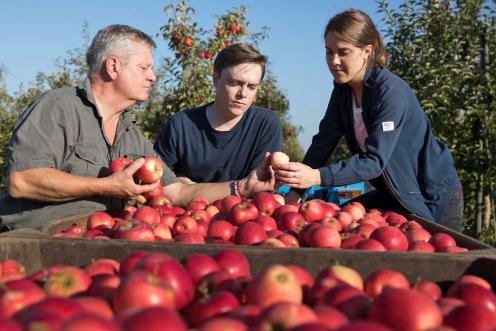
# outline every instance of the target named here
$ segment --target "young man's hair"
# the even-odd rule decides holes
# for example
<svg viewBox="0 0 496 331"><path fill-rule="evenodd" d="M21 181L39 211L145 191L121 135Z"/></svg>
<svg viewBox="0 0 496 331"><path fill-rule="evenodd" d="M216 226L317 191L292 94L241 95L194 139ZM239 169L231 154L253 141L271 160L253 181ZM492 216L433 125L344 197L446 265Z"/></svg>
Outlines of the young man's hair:
<svg viewBox="0 0 496 331"><path fill-rule="evenodd" d="M126 25L119 25L118 24L108 26L98 31L86 53L86 59L88 67L88 78L91 78L99 73L107 59L110 55L123 56L131 53L134 49L133 43L144 43L152 49L156 48L156 44L150 36L139 30Z"/></svg>
<svg viewBox="0 0 496 331"><path fill-rule="evenodd" d="M225 48L219 52L214 62L214 73L220 76L222 71L226 68L240 64L247 63L255 63L261 66L262 72L262 80L265 73L265 66L267 61L267 57L263 55L259 52L252 46L243 42L238 44L234 44Z"/></svg>

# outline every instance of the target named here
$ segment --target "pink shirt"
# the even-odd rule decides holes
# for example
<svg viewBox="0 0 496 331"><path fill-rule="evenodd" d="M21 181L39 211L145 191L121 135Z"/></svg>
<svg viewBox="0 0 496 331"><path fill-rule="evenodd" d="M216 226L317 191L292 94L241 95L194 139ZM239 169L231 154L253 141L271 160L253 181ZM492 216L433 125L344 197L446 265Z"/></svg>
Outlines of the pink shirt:
<svg viewBox="0 0 496 331"><path fill-rule="evenodd" d="M352 99L352 103L354 122L354 128L355 136L357 140L359 146L362 152L365 152L365 146L364 142L368 135L365 125L363 121L362 112L362 108L360 107L356 107L355 98L353 95Z"/></svg>

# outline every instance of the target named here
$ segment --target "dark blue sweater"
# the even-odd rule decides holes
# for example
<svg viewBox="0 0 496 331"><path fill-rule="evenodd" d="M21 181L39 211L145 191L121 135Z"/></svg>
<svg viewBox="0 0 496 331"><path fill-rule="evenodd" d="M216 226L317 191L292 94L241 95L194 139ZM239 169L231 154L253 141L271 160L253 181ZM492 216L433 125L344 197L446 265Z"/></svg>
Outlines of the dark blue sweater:
<svg viewBox="0 0 496 331"><path fill-rule="evenodd" d="M231 131L217 131L211 127L206 116L206 105L177 113L170 119L162 129L155 143L154 148L166 164L178 176L185 176L196 182L220 182L244 178L261 163L266 152L282 151L282 131L279 118L276 112L270 110L252 106L243 116Z"/></svg>
<svg viewBox="0 0 496 331"><path fill-rule="evenodd" d="M404 207L411 212L425 219L439 221L453 192L457 176L452 157L446 145L434 138L429 121L410 87L401 79L386 69L376 68L366 73L362 94L362 115L368 134L365 143L366 152L362 153L357 144L354 132L354 124L352 106L352 88L347 84L335 84L326 113L320 124L318 133L313 138L312 143L304 158L304 163L314 168L319 168L323 186L339 186L369 180L373 185L391 195ZM343 134L354 156L346 160L326 166L326 162Z"/></svg>

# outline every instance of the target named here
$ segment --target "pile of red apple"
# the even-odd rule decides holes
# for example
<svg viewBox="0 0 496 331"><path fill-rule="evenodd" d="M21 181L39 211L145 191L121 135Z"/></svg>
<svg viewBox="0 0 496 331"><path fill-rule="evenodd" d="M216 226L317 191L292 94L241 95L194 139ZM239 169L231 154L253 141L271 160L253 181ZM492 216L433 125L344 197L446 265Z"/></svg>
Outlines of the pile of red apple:
<svg viewBox="0 0 496 331"><path fill-rule="evenodd" d="M251 200L231 195L210 204L206 199L194 198L185 209L174 205L171 199L161 194L150 199L146 205L139 208L128 206L113 217L105 212L96 212L88 221L86 227L75 225L63 232L54 235L61 237L81 237L103 239L109 238L146 241L172 241L186 243L206 243L271 246L272 247L309 247L355 249L378 251L393 251L440 252L457 253L467 251L466 248L459 247L452 236L442 232L431 234L415 220L408 220L405 216L393 211L374 209L367 211L359 202L352 202L340 208L337 204L319 200L311 200L301 203L284 204L284 198L280 195L264 192L256 194Z"/></svg>
<svg viewBox="0 0 496 331"><path fill-rule="evenodd" d="M364 278L352 268L336 265L321 270L315 277L302 266L275 264L252 276L247 258L239 251L228 249L211 256L200 254L190 255L180 262L166 254L138 252L128 255L121 263L110 259L97 259L82 268L66 265L55 265L27 275L24 268L13 259L0 262L0 330L50 330L54 331L147 330L185 331L189 329L204 331L324 331L337 330L341 331L430 330L494 330L496 326L496 295L488 281L476 275L465 275L443 290L437 283L423 279L411 285L402 273L389 269L378 269Z"/></svg>

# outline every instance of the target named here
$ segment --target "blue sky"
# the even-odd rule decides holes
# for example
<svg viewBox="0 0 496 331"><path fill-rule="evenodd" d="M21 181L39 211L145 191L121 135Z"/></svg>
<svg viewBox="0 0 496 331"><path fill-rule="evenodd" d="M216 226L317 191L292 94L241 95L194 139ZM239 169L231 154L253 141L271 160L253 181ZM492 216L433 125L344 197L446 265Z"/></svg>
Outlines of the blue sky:
<svg viewBox="0 0 496 331"><path fill-rule="evenodd" d="M332 90L332 79L325 63L325 53L323 43L323 30L329 18L335 14L347 8L358 8L369 14L380 29L384 28L381 14L377 13L377 4L371 0L309 0L305 1L275 0L228 1L224 0L191 0L188 2L196 11L194 18L202 27L209 28L216 22L215 15L220 15L231 9L243 4L248 7L248 19L250 23L250 30L258 32L263 25L270 29L268 34L269 38L263 41L260 46L262 52L269 57L269 67L279 81L279 85L290 101L290 115L293 123L302 126L304 130L299 137L302 147L306 150L310 144L312 136L316 133ZM91 37L101 28L107 25L118 23L131 25L153 36L159 32L159 28L168 21L163 9L170 1L150 0L146 1L116 0L17 0L0 2L0 38L1 42L0 63L7 69L6 82L10 92L16 91L21 83L25 86L34 81L37 72L49 73L54 71L54 59L65 57L68 50L83 46L82 27L84 22L88 23ZM155 54L156 60L170 54L163 39L155 37L158 47ZM395 7L403 1L397 0L390 0L391 7Z"/></svg>

